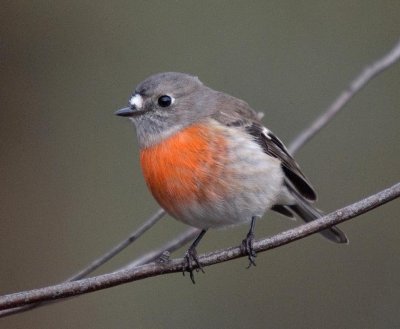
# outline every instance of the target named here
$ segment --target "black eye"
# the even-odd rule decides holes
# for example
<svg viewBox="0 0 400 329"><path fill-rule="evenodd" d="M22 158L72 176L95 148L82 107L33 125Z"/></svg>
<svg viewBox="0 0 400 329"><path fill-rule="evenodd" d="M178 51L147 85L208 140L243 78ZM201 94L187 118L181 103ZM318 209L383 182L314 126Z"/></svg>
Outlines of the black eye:
<svg viewBox="0 0 400 329"><path fill-rule="evenodd" d="M172 101L171 97L167 95L163 95L158 98L158 102L159 106L163 107L167 107L171 105Z"/></svg>

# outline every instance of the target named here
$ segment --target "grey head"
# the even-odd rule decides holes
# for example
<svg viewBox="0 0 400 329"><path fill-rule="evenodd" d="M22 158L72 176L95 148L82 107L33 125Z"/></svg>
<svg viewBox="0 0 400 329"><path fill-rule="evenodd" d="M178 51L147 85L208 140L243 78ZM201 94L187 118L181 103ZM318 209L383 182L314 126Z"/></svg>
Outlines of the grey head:
<svg viewBox="0 0 400 329"><path fill-rule="evenodd" d="M115 113L120 116L129 117L136 127L139 144L142 147L148 147L154 145L184 128L207 117L220 117L219 113L235 113L234 117L248 112L252 118L254 113L245 102L223 93L215 91L207 87L195 76L183 73L171 72L166 72L150 76L138 85L135 90L129 101L129 107L121 109Z"/></svg>

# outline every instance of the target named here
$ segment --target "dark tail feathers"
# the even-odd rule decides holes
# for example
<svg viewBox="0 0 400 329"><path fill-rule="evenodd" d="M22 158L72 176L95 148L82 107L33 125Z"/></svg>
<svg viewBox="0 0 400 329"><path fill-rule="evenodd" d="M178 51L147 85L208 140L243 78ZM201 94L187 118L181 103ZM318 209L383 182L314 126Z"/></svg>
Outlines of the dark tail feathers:
<svg viewBox="0 0 400 329"><path fill-rule="evenodd" d="M309 222L322 217L323 213L314 207L309 203L307 201L300 198L296 198L297 200L297 204L288 206L291 210L306 222ZM318 232L331 241L338 243L348 243L348 240L345 234L338 227L332 226L331 228Z"/></svg>

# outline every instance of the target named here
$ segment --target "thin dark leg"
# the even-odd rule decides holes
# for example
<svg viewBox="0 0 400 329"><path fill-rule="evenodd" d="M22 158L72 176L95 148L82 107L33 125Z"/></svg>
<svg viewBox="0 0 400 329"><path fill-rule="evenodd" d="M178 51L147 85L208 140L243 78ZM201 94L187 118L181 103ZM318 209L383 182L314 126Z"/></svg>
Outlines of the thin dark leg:
<svg viewBox="0 0 400 329"><path fill-rule="evenodd" d="M185 273L185 271L189 272L191 281L195 284L193 270L196 269L196 271L201 270L204 274L204 271L199 261L196 249L200 241L204 236L206 234L207 230L202 230L187 251L185 255L186 265L187 266L183 268L183 276Z"/></svg>
<svg viewBox="0 0 400 329"><path fill-rule="evenodd" d="M253 248L254 240L255 223L256 223L257 216L253 216L251 222L250 229L246 237L242 242L242 246L243 250L247 253L249 261L249 264L247 268L249 268L252 266L256 266L255 260L256 256L256 253Z"/></svg>

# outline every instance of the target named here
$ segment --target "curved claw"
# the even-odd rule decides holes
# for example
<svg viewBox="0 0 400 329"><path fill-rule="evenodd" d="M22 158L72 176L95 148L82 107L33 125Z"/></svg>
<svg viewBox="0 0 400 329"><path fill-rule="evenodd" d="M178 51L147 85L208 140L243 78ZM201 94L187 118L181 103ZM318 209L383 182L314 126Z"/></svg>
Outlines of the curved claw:
<svg viewBox="0 0 400 329"><path fill-rule="evenodd" d="M206 229L203 229L189 248L186 253L184 259L185 257L186 264L182 269L183 275L185 275L185 271L189 272L192 283L195 284L194 276L193 271L195 269L197 273L200 269L204 274L204 271L199 261L198 255L197 254L196 247L207 231Z"/></svg>
<svg viewBox="0 0 400 329"><path fill-rule="evenodd" d="M186 265L182 270L183 275L185 275L185 272L189 272L190 278L193 284L195 284L194 275L193 270L196 270L197 273L200 269L205 274L204 270L199 261L198 255L196 250L194 247L190 247L187 251L184 257L186 264Z"/></svg>
<svg viewBox="0 0 400 329"><path fill-rule="evenodd" d="M252 266L256 266L255 259L257 255L256 254L253 247L254 241L254 234L250 232L249 232L245 239L242 242L242 248L244 251L248 256L249 261L249 265L246 267L249 268Z"/></svg>

